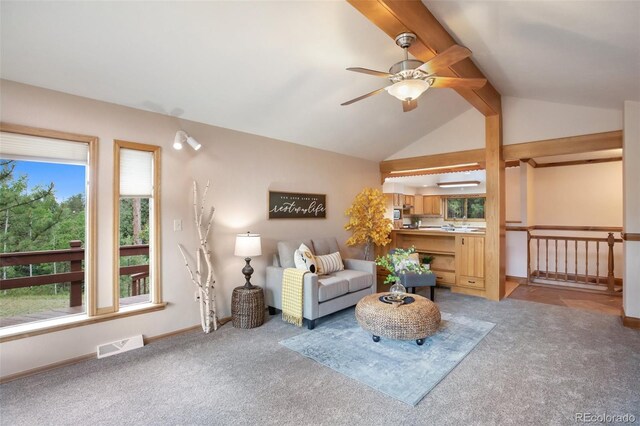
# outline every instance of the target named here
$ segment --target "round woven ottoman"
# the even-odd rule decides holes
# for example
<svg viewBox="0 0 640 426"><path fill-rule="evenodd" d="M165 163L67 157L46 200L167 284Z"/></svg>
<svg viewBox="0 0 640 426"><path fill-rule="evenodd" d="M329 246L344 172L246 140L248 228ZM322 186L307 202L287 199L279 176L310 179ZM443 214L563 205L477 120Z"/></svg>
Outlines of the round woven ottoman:
<svg viewBox="0 0 640 426"><path fill-rule="evenodd" d="M415 299L412 303L400 305L384 303L378 299L389 293L379 293L367 296L360 300L356 306L355 313L356 318L361 327L372 334L374 342L378 342L381 336L392 339L401 340L416 340L417 345L422 345L425 339L436 332L441 320L440 312L436 304L424 297L414 294L410 295Z"/></svg>
<svg viewBox="0 0 640 426"><path fill-rule="evenodd" d="M261 326L264 322L265 308L263 288L256 286L250 287L237 287L233 290L231 307L232 313L232 323L235 328L249 329Z"/></svg>

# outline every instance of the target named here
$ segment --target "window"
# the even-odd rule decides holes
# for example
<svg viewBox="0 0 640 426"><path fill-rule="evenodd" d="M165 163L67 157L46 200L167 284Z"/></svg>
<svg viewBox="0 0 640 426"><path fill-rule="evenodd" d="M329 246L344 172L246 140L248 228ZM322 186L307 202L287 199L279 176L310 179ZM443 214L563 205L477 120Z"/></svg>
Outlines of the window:
<svg viewBox="0 0 640 426"><path fill-rule="evenodd" d="M95 229L95 207L94 186L96 138L3 124L0 134L0 218L2 222L0 266L0 326L9 328L35 322L43 323L61 317L80 314L95 315L95 239L91 230Z"/></svg>
<svg viewBox="0 0 640 426"><path fill-rule="evenodd" d="M151 145L120 141L115 141L114 211L114 221L117 225L114 230L114 273L114 311L118 311L120 307L141 303L161 303L161 294L159 266L160 241L159 228L160 213L159 198L159 165L160 147Z"/></svg>
<svg viewBox="0 0 640 426"><path fill-rule="evenodd" d="M463 197L450 197L446 198L446 209L445 220L458 220L481 221L485 221L485 203L486 197L472 196L467 196Z"/></svg>

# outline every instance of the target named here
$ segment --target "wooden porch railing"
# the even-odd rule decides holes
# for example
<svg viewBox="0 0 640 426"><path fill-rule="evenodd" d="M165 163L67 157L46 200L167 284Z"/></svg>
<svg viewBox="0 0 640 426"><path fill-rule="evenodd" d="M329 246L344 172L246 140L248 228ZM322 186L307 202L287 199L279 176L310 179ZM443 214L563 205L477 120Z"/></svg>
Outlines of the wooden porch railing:
<svg viewBox="0 0 640 426"><path fill-rule="evenodd" d="M544 280L568 283L583 284L587 287L599 290L604 290L609 293L615 293L614 256L614 245L624 240L614 237L614 232L618 232L620 228L604 227L572 227L568 226L556 227L547 226L543 227L537 226L527 230L527 282L534 282ZM608 232L608 237L594 237L551 235L535 235L531 233L536 229L563 231L591 231ZM579 271L579 259L584 253L584 271ZM606 249L607 266L601 265L600 261ZM592 255L595 255L595 266L590 258L590 248ZM548 256L551 248L552 257ZM607 272L603 277L600 272ZM569 254L573 250L573 257ZM583 249L583 254L579 251Z"/></svg>
<svg viewBox="0 0 640 426"><path fill-rule="evenodd" d="M84 257L84 249L79 241L71 241L69 249L28 252L0 253L0 267L11 266L31 265L58 262L69 262L69 272L5 279L0 279L0 290L4 290L70 282L70 307L81 306L83 301L82 294L82 289L84 282L84 272L82 264ZM144 294L148 289L149 264L120 267L120 275L132 275L132 295ZM149 245L120 246L120 256L125 257L137 255L149 255Z"/></svg>

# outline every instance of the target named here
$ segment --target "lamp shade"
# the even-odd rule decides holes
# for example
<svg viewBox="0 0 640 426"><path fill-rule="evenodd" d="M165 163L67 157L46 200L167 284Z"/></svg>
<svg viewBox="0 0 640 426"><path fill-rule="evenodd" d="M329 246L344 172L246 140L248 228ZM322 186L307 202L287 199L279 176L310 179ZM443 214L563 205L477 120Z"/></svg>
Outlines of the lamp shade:
<svg viewBox="0 0 640 426"><path fill-rule="evenodd" d="M260 234L252 234L248 232L242 234L238 234L236 238L235 249L234 255L238 256L247 257L252 257L261 255L261 241Z"/></svg>
<svg viewBox="0 0 640 426"><path fill-rule="evenodd" d="M423 80L415 79L409 79L400 81L387 88L388 93L402 101L408 100L412 100L416 99L425 91L430 87L429 83Z"/></svg>

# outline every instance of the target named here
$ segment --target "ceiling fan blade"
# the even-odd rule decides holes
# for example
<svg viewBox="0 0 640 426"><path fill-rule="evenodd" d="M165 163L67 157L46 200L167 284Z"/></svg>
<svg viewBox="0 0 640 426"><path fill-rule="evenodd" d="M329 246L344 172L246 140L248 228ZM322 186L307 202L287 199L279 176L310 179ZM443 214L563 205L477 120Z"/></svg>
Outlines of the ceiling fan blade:
<svg viewBox="0 0 640 426"><path fill-rule="evenodd" d="M458 45L453 45L416 69L426 72L429 74L433 74L450 66L466 58L470 57L472 53L468 48Z"/></svg>
<svg viewBox="0 0 640 426"><path fill-rule="evenodd" d="M403 108L403 112L408 112L414 110L418 105L417 100L413 99L415 100L406 100L402 102Z"/></svg>
<svg viewBox="0 0 640 426"><path fill-rule="evenodd" d="M482 88L486 84L487 80L483 78L465 78L445 77L441 77L437 76L439 77L434 77L434 81L431 85L432 88L444 88L465 89L469 89L476 90Z"/></svg>
<svg viewBox="0 0 640 426"><path fill-rule="evenodd" d="M385 87L378 89L366 94L353 99L348 101L341 104L341 106L345 106L375 95L385 90L387 88Z"/></svg>
<svg viewBox="0 0 640 426"><path fill-rule="evenodd" d="M393 75L385 72L384 72L358 67L351 67L346 70L362 73L385 78L392 76Z"/></svg>

